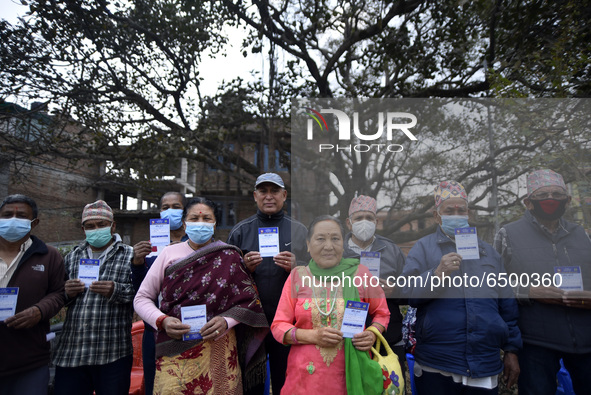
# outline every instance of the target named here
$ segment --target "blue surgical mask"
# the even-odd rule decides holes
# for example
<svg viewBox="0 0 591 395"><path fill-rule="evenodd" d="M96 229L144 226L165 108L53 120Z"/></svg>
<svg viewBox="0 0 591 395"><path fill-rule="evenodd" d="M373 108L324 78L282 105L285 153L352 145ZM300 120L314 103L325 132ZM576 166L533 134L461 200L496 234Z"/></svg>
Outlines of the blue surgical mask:
<svg viewBox="0 0 591 395"><path fill-rule="evenodd" d="M214 227L215 223L195 222L186 222L186 233L190 240L197 244L203 244L211 239L214 233Z"/></svg>
<svg viewBox="0 0 591 395"><path fill-rule="evenodd" d="M9 242L15 242L21 239L31 231L31 220L13 217L6 219L0 219L0 236L4 239Z"/></svg>
<svg viewBox="0 0 591 395"><path fill-rule="evenodd" d="M172 230L176 230L182 227L182 216L183 210L181 209L168 209L160 212L160 217L163 219L169 219L170 229Z"/></svg>
<svg viewBox="0 0 591 395"><path fill-rule="evenodd" d="M441 227L446 234L450 236L455 236L455 228L465 228L469 227L468 220L468 216L456 215L441 215L442 222Z"/></svg>
<svg viewBox="0 0 591 395"><path fill-rule="evenodd" d="M96 248L102 248L110 242L112 238L111 230L111 226L90 230L85 230L86 237L86 241L92 246Z"/></svg>

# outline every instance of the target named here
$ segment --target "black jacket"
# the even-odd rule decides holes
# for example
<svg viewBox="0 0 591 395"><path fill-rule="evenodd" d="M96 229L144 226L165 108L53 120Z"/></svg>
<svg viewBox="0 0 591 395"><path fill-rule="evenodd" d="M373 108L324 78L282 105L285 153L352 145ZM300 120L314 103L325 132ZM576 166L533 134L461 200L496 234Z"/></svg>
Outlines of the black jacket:
<svg viewBox="0 0 591 395"><path fill-rule="evenodd" d="M304 225L288 216L282 211L272 215L267 215L258 210L256 214L238 223L230 232L227 243L239 247L245 254L250 251L259 251L258 238L258 229L268 227L278 227L279 235L280 251L290 251L294 253L298 262L309 261L309 256L307 252L306 241L307 230ZM285 281L290 274L274 263L272 257L266 257L252 274L257 286L264 311L269 323L273 320Z"/></svg>

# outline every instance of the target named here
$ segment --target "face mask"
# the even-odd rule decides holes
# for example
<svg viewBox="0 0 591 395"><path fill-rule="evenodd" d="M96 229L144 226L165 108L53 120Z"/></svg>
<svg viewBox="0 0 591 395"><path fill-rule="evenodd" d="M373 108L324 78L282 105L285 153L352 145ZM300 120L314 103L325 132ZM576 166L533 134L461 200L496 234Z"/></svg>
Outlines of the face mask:
<svg viewBox="0 0 591 395"><path fill-rule="evenodd" d="M449 236L455 236L455 228L464 228L469 227L468 220L468 216L456 215L441 215L442 224L441 225L442 230Z"/></svg>
<svg viewBox="0 0 591 395"><path fill-rule="evenodd" d="M13 218L3 219L0 220L0 236L7 241L12 242L18 241L31 231L31 220L12 217Z"/></svg>
<svg viewBox="0 0 591 395"><path fill-rule="evenodd" d="M197 244L202 244L210 240L214 233L214 227L215 223L195 222L186 222L186 232L191 241Z"/></svg>
<svg viewBox="0 0 591 395"><path fill-rule="evenodd" d="M375 233L376 225L374 222L366 220L362 220L357 222L352 223L352 232L355 237L361 241L365 242L371 239Z"/></svg>
<svg viewBox="0 0 591 395"><path fill-rule="evenodd" d="M546 199L542 200L530 200L534 207L532 211L535 216L543 220L556 220L563 216L566 209L567 199L562 200L550 199Z"/></svg>
<svg viewBox="0 0 591 395"><path fill-rule="evenodd" d="M176 230L182 227L182 216L183 210L181 209L167 209L167 210L160 212L160 217L163 219L169 219L170 229L172 230Z"/></svg>
<svg viewBox="0 0 591 395"><path fill-rule="evenodd" d="M112 238L111 230L111 226L90 230L85 230L86 237L86 241L92 246L96 248L101 248L108 244Z"/></svg>

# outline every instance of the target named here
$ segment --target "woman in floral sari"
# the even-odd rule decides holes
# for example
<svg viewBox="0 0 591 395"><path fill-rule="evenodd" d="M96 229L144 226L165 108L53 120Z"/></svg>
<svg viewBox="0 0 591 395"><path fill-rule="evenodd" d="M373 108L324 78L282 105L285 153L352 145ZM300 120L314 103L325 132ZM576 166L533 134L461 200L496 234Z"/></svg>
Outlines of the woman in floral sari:
<svg viewBox="0 0 591 395"><path fill-rule="evenodd" d="M245 390L265 380L265 355L262 345L268 326L253 280L244 267L239 249L219 241L212 240L216 222L214 203L204 198L193 198L186 206L182 215L189 241L168 246L160 254L148 272L135 298L134 307L142 319L157 329L155 394L241 394ZM205 304L207 322L199 332L203 340L182 340L183 335L190 332L190 326L181 322L181 307ZM159 310L155 304L159 294L162 298Z"/></svg>
<svg viewBox="0 0 591 395"><path fill-rule="evenodd" d="M390 315L382 288L372 285L370 271L356 259L342 259L344 231L340 222L332 216L323 216L315 219L309 227L307 245L312 259L307 267L296 267L286 281L271 329L276 340L284 344L291 344L285 383L281 395L302 394L379 394L394 381L401 379L397 377L384 377L380 365L371 360L368 353L376 339L375 334L367 329L350 338L344 338L340 329L343 321L346 300L369 302L368 311L373 326L383 333L388 324Z"/></svg>

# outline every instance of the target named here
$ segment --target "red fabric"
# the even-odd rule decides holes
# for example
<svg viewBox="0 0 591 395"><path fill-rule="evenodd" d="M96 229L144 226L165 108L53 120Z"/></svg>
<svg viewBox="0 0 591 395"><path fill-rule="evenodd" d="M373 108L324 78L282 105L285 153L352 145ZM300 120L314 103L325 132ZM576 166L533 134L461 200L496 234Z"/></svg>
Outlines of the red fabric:
<svg viewBox="0 0 591 395"><path fill-rule="evenodd" d="M541 200L539 204L543 211L547 214L552 214L557 210L561 203L561 201L552 199L548 199L544 200Z"/></svg>
<svg viewBox="0 0 591 395"><path fill-rule="evenodd" d="M144 329L144 324L142 320L133 323L132 328L133 360L129 393L131 395L144 395L145 391L142 356L142 340Z"/></svg>

